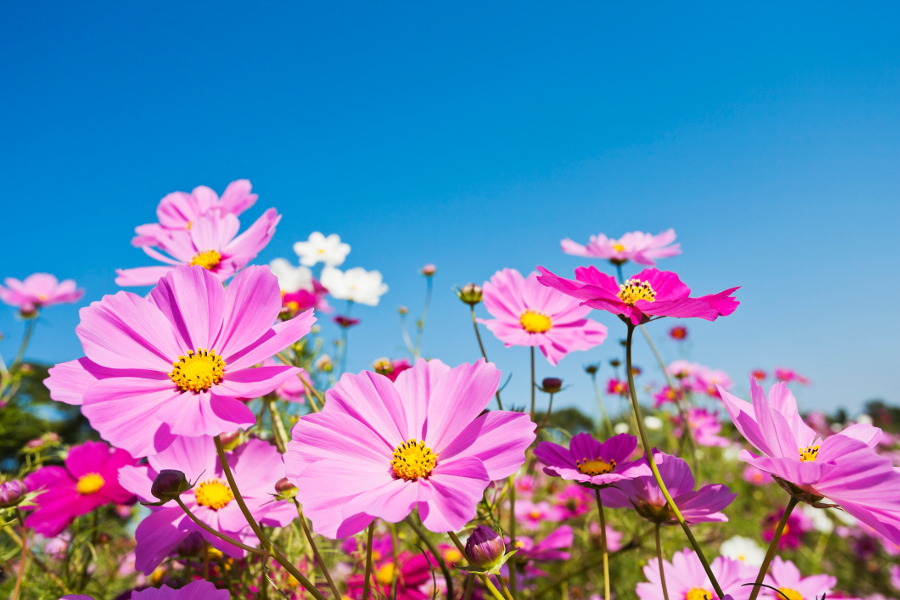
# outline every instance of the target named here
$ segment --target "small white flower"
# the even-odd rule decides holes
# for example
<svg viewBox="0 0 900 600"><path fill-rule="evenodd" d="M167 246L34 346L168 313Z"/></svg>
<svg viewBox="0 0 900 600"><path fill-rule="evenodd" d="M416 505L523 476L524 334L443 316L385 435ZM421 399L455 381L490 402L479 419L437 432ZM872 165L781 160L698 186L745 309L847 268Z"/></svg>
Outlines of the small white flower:
<svg viewBox="0 0 900 600"><path fill-rule="evenodd" d="M629 430L629 426L627 422L617 423L614 427L614 432L617 434L627 433Z"/></svg>
<svg viewBox="0 0 900 600"><path fill-rule="evenodd" d="M281 291L287 293L291 293L303 290L312 292L314 288L312 281L312 272L308 267L302 266L295 267L287 260L283 258L275 258L269 265L272 272L277 278Z"/></svg>
<svg viewBox="0 0 900 600"><path fill-rule="evenodd" d="M723 449L722 454L723 458L731 462L736 462L739 458L740 454L744 448L739 444L733 444Z"/></svg>
<svg viewBox="0 0 900 600"><path fill-rule="evenodd" d="M836 508L834 509L830 509L830 514L831 514L844 524L851 527L856 526L858 522L857 519L848 513L842 510ZM825 503L833 503L827 498L825 498L820 502Z"/></svg>
<svg viewBox="0 0 900 600"><path fill-rule="evenodd" d="M814 528L818 531L824 533L830 533L834 528L834 523L827 515L825 510L819 509L804 503L802 504L800 510L806 514L810 519Z"/></svg>
<svg viewBox="0 0 900 600"><path fill-rule="evenodd" d="M327 354L323 354L315 360L314 365L315 369L319 371L326 372L330 371L333 365L331 356Z"/></svg>
<svg viewBox="0 0 900 600"><path fill-rule="evenodd" d="M765 550L755 541L749 538L739 536L735 536L722 543L720 547L720 554L725 557L742 561L748 565L758 568L762 565L765 557Z"/></svg>
<svg viewBox="0 0 900 600"><path fill-rule="evenodd" d="M662 420L652 415L647 415L649 416L644 417L644 423L647 428L651 430L658 430L662 428L664 424Z"/></svg>
<svg viewBox="0 0 900 600"><path fill-rule="evenodd" d="M319 232L313 232L305 242L296 242L293 247L300 260L301 265L312 266L320 262L329 267L341 266L351 250L350 245L342 242L337 234L331 234L327 237Z"/></svg>
<svg viewBox="0 0 900 600"><path fill-rule="evenodd" d="M858 423L869 424L869 425L873 424L873 420L871 416L867 414L864 413L857 416L856 421Z"/></svg>
<svg viewBox="0 0 900 600"><path fill-rule="evenodd" d="M359 267L351 268L344 272L332 267L326 267L322 270L321 283L334 298L347 300L371 306L377 306L380 297L388 291L388 286L383 283L381 274L378 270L368 271Z"/></svg>

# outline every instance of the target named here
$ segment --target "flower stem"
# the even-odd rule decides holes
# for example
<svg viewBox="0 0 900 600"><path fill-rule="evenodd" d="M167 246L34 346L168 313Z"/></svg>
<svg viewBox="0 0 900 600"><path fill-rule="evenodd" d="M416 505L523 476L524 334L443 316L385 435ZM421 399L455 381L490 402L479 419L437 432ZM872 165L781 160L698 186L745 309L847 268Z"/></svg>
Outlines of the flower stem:
<svg viewBox="0 0 900 600"><path fill-rule="evenodd" d="M12 540L21 548L23 548L30 560L36 565L62 590L64 594L71 594L73 593L57 575L52 571L35 555L31 549L27 549L27 545L24 539L19 537L10 526L2 528Z"/></svg>
<svg viewBox="0 0 900 600"><path fill-rule="evenodd" d="M292 499L297 509L299 518L303 532L312 549L315 559L319 566L335 598L340 600L341 596L319 551L303 514L301 506L297 500Z"/></svg>
<svg viewBox="0 0 900 600"><path fill-rule="evenodd" d="M486 363L488 361L478 327L474 306L475 305L470 305L471 315L472 320L477 339L482 355ZM495 394L499 410L503 410L502 403L500 397L499 387Z"/></svg>
<svg viewBox="0 0 900 600"><path fill-rule="evenodd" d="M373 541L374 531L374 518L368 528L367 534L366 553L366 558L363 593L362 600L368 600L371 584L372 562Z"/></svg>
<svg viewBox="0 0 900 600"><path fill-rule="evenodd" d="M516 497L515 480L514 474L509 477L510 493L510 501L509 530L511 547L514 551L517 548L516 543L516 527L515 504ZM508 566L510 577L510 585L514 598L517 594L516 563L516 556L514 555L508 560Z"/></svg>
<svg viewBox="0 0 900 600"><path fill-rule="evenodd" d="M482 574L477 575L492 594L496 600L507 600L494 585L486 575ZM454 543L459 551L464 557L467 556L465 552L465 548L460 541L454 532L450 531L448 535ZM511 577L511 581L513 581L512 576L513 571L510 569Z"/></svg>
<svg viewBox="0 0 900 600"><path fill-rule="evenodd" d="M508 600L514 600L509 590L503 581L502 577L498 573L497 578L499 584L500 584L502 592L506 596Z"/></svg>
<svg viewBox="0 0 900 600"><path fill-rule="evenodd" d="M394 600L396 600L397 594L397 588L400 572L398 556L398 548L399 544L397 536L396 525L392 522L390 525L392 548L392 571L390 597Z"/></svg>
<svg viewBox="0 0 900 600"><path fill-rule="evenodd" d="M452 577L443 556L440 554L426 535L411 516L405 522L409 525L435 558L438 563L447 586L447 600L453 600L454 596L453 589ZM462 557L465 557L464 552Z"/></svg>
<svg viewBox="0 0 900 600"><path fill-rule="evenodd" d="M286 451L286 442L290 439L285 429L284 425L277 407L277 401L273 398L268 401L268 408L269 408L274 440L279 453L284 454Z"/></svg>
<svg viewBox="0 0 900 600"><path fill-rule="evenodd" d="M414 349L414 358L418 359L421 354L421 344L424 331L424 327L427 317L431 301L433 288L433 277L426 277L426 295L422 313L417 322L417 332L416 343Z"/></svg>
<svg viewBox="0 0 900 600"><path fill-rule="evenodd" d="M241 549L251 553L263 556L267 555L268 551L252 547L232 538L231 537L216 530L205 523L195 516L179 497L175 497L176 504L178 504L191 520L205 531Z"/></svg>
<svg viewBox="0 0 900 600"><path fill-rule="evenodd" d="M9 368L9 372L14 372L23 361L25 352L29 344L37 321L37 317L29 319L29 320L21 345L18 352Z"/></svg>
<svg viewBox="0 0 900 600"><path fill-rule="evenodd" d="M552 406L554 394L550 392L549 398L549 402L547 412L544 418L538 428L539 429L546 427L550 419L552 411Z"/></svg>
<svg viewBox="0 0 900 600"><path fill-rule="evenodd" d="M629 320L627 324L626 355L626 373L636 422L645 454L654 477L668 503L670 509L680 524L687 538L702 564L713 586L718 598L724 598L724 594L712 571L708 561L680 511L671 496L660 474L656 464L646 431L637 397L632 370L632 348L633 334L635 327Z"/></svg>
<svg viewBox="0 0 900 600"><path fill-rule="evenodd" d="M531 383L531 420L534 421L535 415L536 385L535 378L535 350L533 345L530 349Z"/></svg>
<svg viewBox="0 0 900 600"><path fill-rule="evenodd" d="M16 512L17 518L21 526L23 543L21 550L21 556L19 566L19 571L17 577L15 586L12 597L12 600L17 600L27 567L27 532L21 512L17 507Z"/></svg>
<svg viewBox="0 0 900 600"><path fill-rule="evenodd" d="M661 584L663 592L664 600L669 600L667 589L663 564L663 559L661 546L660 531L661 524L656 522L655 529L655 534L656 548L658 563Z"/></svg>
<svg viewBox="0 0 900 600"><path fill-rule="evenodd" d="M764 579L770 563L776 553L780 539L789 517L795 507L800 501L792 495L776 528L762 565L758 574L749 600L756 600L761 588Z"/></svg>
<svg viewBox="0 0 900 600"><path fill-rule="evenodd" d="M595 495L598 507L601 535L601 549L603 564L604 588L604 600L610 600L610 591L608 551L605 518L601 497L599 489L595 489Z"/></svg>

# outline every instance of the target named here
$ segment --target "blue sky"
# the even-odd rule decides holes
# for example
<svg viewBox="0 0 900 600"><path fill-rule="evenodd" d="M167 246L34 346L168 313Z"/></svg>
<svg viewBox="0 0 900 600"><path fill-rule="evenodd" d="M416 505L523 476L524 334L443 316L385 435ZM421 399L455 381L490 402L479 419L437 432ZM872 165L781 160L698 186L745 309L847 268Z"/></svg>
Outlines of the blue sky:
<svg viewBox="0 0 900 600"><path fill-rule="evenodd" d="M425 284L416 271L426 262L436 262L435 298L425 336L425 353L453 365L478 357L466 310L450 287L484 279L507 265L526 272L538 264L566 274L584 262L559 252L560 238L675 228L685 253L660 265L676 272L699 294L741 285L739 310L715 323L689 322L691 359L729 371L744 392L749 369L791 365L814 381L797 395L805 409L855 408L871 397L900 403L897 283L900 174L900 44L895 31L897 4L719 4L489 3L156 3L98 3L1 5L0 68L5 91L0 97L0 171L4 180L1 275L21 278L37 270L76 279L87 291L84 303L115 292L114 268L152 264L129 244L134 225L152 221L162 195L204 184L220 191L233 179L249 177L260 197L245 222L272 205L284 215L274 239L257 261L293 256L290 245L313 231L336 232L354 248L345 265L381 270L391 289L378 307L354 310L364 322L351 332L350 369L359 371L380 355L402 356L396 306L419 309ZM565 358L556 369L539 360L538 377L561 376L571 385L557 400L592 410L595 403L582 365L617 355L621 323L598 313L612 331L604 347ZM28 357L53 363L78 357L77 307L47 309ZM518 405L527 399L528 350L504 348L485 330L488 355L512 379L506 393ZM23 328L11 310L0 310L0 353L13 355ZM643 344L636 353L648 381L660 379ZM662 341L669 324L661 322L650 333ZM679 350L663 341L662 354L673 359Z"/></svg>

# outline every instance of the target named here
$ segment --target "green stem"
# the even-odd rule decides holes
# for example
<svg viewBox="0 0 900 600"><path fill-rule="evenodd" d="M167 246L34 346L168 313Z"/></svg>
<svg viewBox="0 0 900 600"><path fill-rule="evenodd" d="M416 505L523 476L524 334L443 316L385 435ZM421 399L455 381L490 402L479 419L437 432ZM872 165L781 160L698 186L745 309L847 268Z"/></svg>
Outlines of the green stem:
<svg viewBox="0 0 900 600"><path fill-rule="evenodd" d="M485 362L489 362L485 351L478 327L474 306L475 305L470 305L472 322L480 349ZM499 410L503 410L499 389L495 393L495 395Z"/></svg>
<svg viewBox="0 0 900 600"><path fill-rule="evenodd" d="M372 562L373 539L374 533L374 518L368 527L367 536L365 574L362 600L368 600L371 584Z"/></svg>
<svg viewBox="0 0 900 600"><path fill-rule="evenodd" d="M232 538L229 536L220 532L206 524L193 514L180 498L176 496L175 501L178 504L191 520L205 531L241 549L254 554L264 556L268 554L267 551L252 547Z"/></svg>
<svg viewBox="0 0 900 600"><path fill-rule="evenodd" d="M406 521L420 539L436 559L438 563L447 586L447 600L454 600L452 577L448 567L443 557L438 551L419 526L414 521L411 515ZM462 553L464 558L466 553Z"/></svg>
<svg viewBox="0 0 900 600"><path fill-rule="evenodd" d="M269 408L274 440L279 453L283 454L287 451L286 442L290 439L285 429L284 425L277 407L277 400L273 398L268 401L268 408Z"/></svg>
<svg viewBox="0 0 900 600"><path fill-rule="evenodd" d="M426 292L426 296L421 316L417 323L417 334L416 343L414 349L414 358L418 359L421 354L421 344L424 330L424 326L426 321L431 301L433 288L433 277L426 277L427 285Z"/></svg>
<svg viewBox="0 0 900 600"><path fill-rule="evenodd" d="M13 593L12 600L17 600L21 586L24 580L25 572L27 568L27 532L21 512L17 507L15 511L22 530L22 536L23 542L21 550L21 556L19 564L19 569Z"/></svg>
<svg viewBox="0 0 900 600"><path fill-rule="evenodd" d="M513 597L500 575L497 575L497 580L500 585L502 591L508 600L513 600Z"/></svg>
<svg viewBox="0 0 900 600"><path fill-rule="evenodd" d="M656 548L661 585L663 592L664 600L669 600L667 589L663 564L663 559L661 546L660 529L661 523L656 523L655 528L655 534Z"/></svg>
<svg viewBox="0 0 900 600"><path fill-rule="evenodd" d="M703 553L701 548L680 511L671 496L660 474L656 464L646 431L637 397L632 370L632 348L633 334L635 327L631 322L627 320L626 359L626 373L636 422L645 454L654 477L668 503L669 508L675 516L684 531L687 538L702 564L707 575L714 588L718 598L724 598L724 594L712 571L708 561Z"/></svg>
<svg viewBox="0 0 900 600"><path fill-rule="evenodd" d="M511 475L509 479L510 508L509 523L509 530L511 543L510 545L513 550L517 549L516 540L516 527L515 504L516 497L515 480L515 475ZM510 586L514 597L517 597L517 581L516 574L517 570L516 559L515 555L508 560L508 568L510 576Z"/></svg>
<svg viewBox="0 0 900 600"><path fill-rule="evenodd" d="M312 549L315 559L319 566L335 598L340 600L341 596L319 551L303 514L301 506L297 500L293 499L296 507L303 532Z"/></svg>
<svg viewBox="0 0 900 600"><path fill-rule="evenodd" d="M492 594L496 600L507 600L493 584L487 576L483 574L479 574L477 575ZM454 532L450 531L448 535L454 543L459 551L464 556L466 557L465 548L460 541Z"/></svg>
<svg viewBox="0 0 900 600"><path fill-rule="evenodd" d="M20 348L13 362L9 368L9 372L14 372L22 362L24 358L24 354L33 334L33 331L37 321L37 317L35 316L29 320Z"/></svg>
<svg viewBox="0 0 900 600"><path fill-rule="evenodd" d="M554 394L550 392L549 402L547 412L544 419L543 418L541 425L537 428L540 429L545 428L550 419L552 411L552 406Z"/></svg>
<svg viewBox="0 0 900 600"><path fill-rule="evenodd" d="M400 572L398 556L399 548L399 542L397 536L396 525L392 522L390 526L392 546L392 579L390 593L390 597L394 600L396 600L397 592L397 588Z"/></svg>
<svg viewBox="0 0 900 600"><path fill-rule="evenodd" d="M769 565L775 554L784 529L787 523L788 519L794 508L800 501L792 495L777 526L763 562L761 566L758 574L749 600L756 600L759 593Z"/></svg>
<svg viewBox="0 0 900 600"><path fill-rule="evenodd" d="M601 549L603 565L604 587L604 600L610 600L610 579L609 572L608 549L606 531L605 517L599 488L595 489L595 493L599 514L601 541Z"/></svg>
<svg viewBox="0 0 900 600"><path fill-rule="evenodd" d="M10 525L2 528L7 534L19 547L24 549L31 562L40 568L51 580L58 587L62 590L64 594L69 595L74 594L57 575L52 571L35 555L31 549L27 549L27 545L24 539L19 537Z"/></svg>
<svg viewBox="0 0 900 600"><path fill-rule="evenodd" d="M536 385L535 378L535 349L533 345L530 349L531 383L531 420L534 421L535 415Z"/></svg>

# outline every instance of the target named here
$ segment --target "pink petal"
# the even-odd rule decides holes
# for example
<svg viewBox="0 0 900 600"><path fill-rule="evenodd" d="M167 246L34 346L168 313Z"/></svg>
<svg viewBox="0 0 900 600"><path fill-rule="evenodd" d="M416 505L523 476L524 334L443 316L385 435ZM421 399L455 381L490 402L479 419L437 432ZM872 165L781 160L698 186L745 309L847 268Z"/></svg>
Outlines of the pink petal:
<svg viewBox="0 0 900 600"><path fill-rule="evenodd" d="M479 359L474 365L464 364L452 369L437 384L427 405L427 418L428 428L424 442L436 452L441 452L460 434L491 401L498 386L501 372L493 365Z"/></svg>
<svg viewBox="0 0 900 600"><path fill-rule="evenodd" d="M471 457L463 457L438 465L427 480L421 480L421 486L432 489L432 496L425 504L419 503L419 513L426 528L431 531L437 533L460 530L475 517L477 504L481 499L490 479L481 461Z"/></svg>
<svg viewBox="0 0 900 600"><path fill-rule="evenodd" d="M187 350L210 349L222 326L225 295L222 285L212 273L200 266L179 267L160 280L158 285L151 291L149 299L154 303L173 325L179 335L182 348Z"/></svg>
<svg viewBox="0 0 900 600"><path fill-rule="evenodd" d="M499 480L508 477L517 471L525 462L525 451L535 439L536 424L532 422L527 414L507 411L488 412L476 419L460 433L454 441L441 452L440 460L448 460L455 457L473 457L481 461L491 480Z"/></svg>

